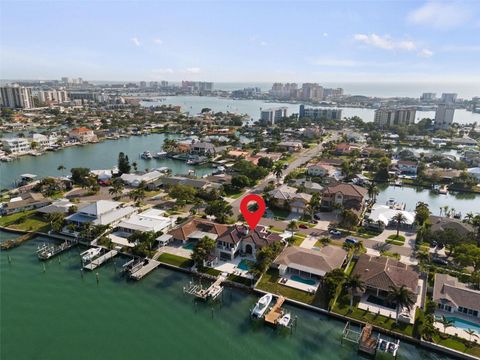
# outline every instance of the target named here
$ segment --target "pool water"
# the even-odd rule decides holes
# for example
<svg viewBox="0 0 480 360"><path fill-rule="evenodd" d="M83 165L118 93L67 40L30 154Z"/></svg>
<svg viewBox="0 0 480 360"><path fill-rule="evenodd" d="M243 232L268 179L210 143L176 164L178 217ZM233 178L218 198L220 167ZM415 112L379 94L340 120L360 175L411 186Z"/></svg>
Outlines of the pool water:
<svg viewBox="0 0 480 360"><path fill-rule="evenodd" d="M293 275L289 278L294 281L295 281L308 285L315 285L316 283L316 281L312 279L306 279L301 277L297 275Z"/></svg>
<svg viewBox="0 0 480 360"><path fill-rule="evenodd" d="M186 249L191 250L193 251L195 247L196 243L194 242L188 242L188 243L182 246L182 248Z"/></svg>
<svg viewBox="0 0 480 360"><path fill-rule="evenodd" d="M249 271L251 268L251 262L245 259L242 259L240 263L239 263L237 267L242 270L247 271Z"/></svg>
<svg viewBox="0 0 480 360"><path fill-rule="evenodd" d="M466 320L455 317L446 317L446 319L454 322L454 326L458 328L467 330L468 329L474 330L477 334L480 334L480 325L474 323Z"/></svg>

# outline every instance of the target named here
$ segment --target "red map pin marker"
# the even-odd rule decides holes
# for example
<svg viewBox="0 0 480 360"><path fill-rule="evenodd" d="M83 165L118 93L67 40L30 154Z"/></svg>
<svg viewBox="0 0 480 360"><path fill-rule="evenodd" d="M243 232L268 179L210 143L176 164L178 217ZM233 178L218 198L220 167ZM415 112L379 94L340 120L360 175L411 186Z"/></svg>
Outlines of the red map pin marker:
<svg viewBox="0 0 480 360"><path fill-rule="evenodd" d="M249 194L242 199L240 206L240 210L243 216L249 225L250 229L254 230L262 217L265 211L266 207L265 202L261 196L253 194ZM258 209L253 212L249 211L248 206L249 202L254 202L258 205Z"/></svg>

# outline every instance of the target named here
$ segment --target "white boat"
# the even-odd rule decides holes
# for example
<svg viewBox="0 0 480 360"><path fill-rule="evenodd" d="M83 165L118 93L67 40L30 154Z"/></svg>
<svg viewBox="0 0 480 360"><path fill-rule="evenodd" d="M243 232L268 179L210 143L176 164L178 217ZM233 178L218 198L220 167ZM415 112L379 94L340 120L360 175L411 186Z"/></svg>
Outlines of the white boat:
<svg viewBox="0 0 480 360"><path fill-rule="evenodd" d="M92 260L101 253L101 248L92 248L87 250L86 251L81 253L80 255L83 262L87 262Z"/></svg>
<svg viewBox="0 0 480 360"><path fill-rule="evenodd" d="M162 152L158 152L153 155L153 158L158 159L162 159L166 157L167 156L167 152L161 151Z"/></svg>
<svg viewBox="0 0 480 360"><path fill-rule="evenodd" d="M278 325L286 327L290 324L291 318L291 314L289 313L285 313L278 321Z"/></svg>
<svg viewBox="0 0 480 360"><path fill-rule="evenodd" d="M258 301L253 309L252 308L251 314L252 316L257 318L261 318L264 314L272 300L273 296L269 293L267 293L267 294L261 297Z"/></svg>
<svg viewBox="0 0 480 360"><path fill-rule="evenodd" d="M140 155L142 159L149 160L153 158L152 153L151 155L150 151L145 151Z"/></svg>

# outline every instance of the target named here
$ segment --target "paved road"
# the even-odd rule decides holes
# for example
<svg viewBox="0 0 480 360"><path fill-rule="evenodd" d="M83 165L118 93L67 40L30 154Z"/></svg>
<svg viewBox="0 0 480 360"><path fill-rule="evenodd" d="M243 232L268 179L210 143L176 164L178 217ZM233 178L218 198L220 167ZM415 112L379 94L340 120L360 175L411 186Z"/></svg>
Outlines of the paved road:
<svg viewBox="0 0 480 360"><path fill-rule="evenodd" d="M283 172L282 181L283 178L294 170L303 165L309 161L314 157L320 154L323 148L323 143L321 143L316 146L312 148L306 149L299 154L297 156L288 166ZM258 184L245 193L240 197L231 203L233 210L234 216L236 216L240 213L239 209L240 203L243 197L247 194L252 193L261 194L270 181L275 180L275 176L272 174L270 174ZM329 141L337 139L339 135L335 133L328 139Z"/></svg>

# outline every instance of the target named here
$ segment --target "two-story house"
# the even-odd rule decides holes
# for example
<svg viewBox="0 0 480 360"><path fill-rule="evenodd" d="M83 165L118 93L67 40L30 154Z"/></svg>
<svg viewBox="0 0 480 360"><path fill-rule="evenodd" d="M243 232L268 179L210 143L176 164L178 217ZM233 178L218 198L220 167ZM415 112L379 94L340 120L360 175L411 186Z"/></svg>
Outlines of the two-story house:
<svg viewBox="0 0 480 360"><path fill-rule="evenodd" d="M343 183L339 183L339 184L325 188L323 192L321 207L331 210L335 207L335 203L347 209L352 209L359 210L363 209L368 191L368 190L360 186L356 185Z"/></svg>

